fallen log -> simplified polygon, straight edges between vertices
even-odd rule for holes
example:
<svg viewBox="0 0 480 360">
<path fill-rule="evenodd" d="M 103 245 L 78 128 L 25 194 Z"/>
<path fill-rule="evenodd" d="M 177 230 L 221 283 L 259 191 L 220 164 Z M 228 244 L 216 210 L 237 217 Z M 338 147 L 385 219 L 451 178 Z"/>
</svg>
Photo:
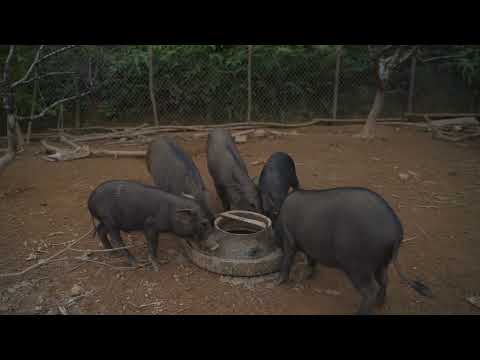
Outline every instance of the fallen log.
<svg viewBox="0 0 480 360">
<path fill-rule="evenodd" d="M 436 126 L 444 126 L 465 125 L 463 126 L 472 125 L 480 125 L 479 121 L 476 118 L 472 117 L 467 117 L 463 118 L 459 118 L 440 120 L 432 120 L 432 124 Z"/>
<path fill-rule="evenodd" d="M 399 122 L 386 122 L 384 123 L 380 122 L 376 125 L 391 126 L 400 126 L 411 127 L 424 128 L 428 128 L 430 127 L 426 124 L 421 123 Z"/>
<path fill-rule="evenodd" d="M 146 157 L 146 155 L 147 151 L 120 151 L 116 150 L 91 149 L 90 154 L 95 157 L 114 157 L 115 159 L 119 157 L 126 157 L 141 158 Z"/>
<path fill-rule="evenodd" d="M 424 119 L 423 118 L 427 115 L 430 119 L 437 118 L 445 118 L 452 117 L 450 118 L 461 117 L 480 117 L 480 113 L 406 113 L 405 112 L 404 117 L 409 118 L 415 118 L 415 117 Z"/>
<path fill-rule="evenodd" d="M 43 158 L 48 161 L 69 161 L 87 158 L 90 157 L 112 157 L 116 158 L 121 157 L 145 157 L 147 152 L 145 151 L 120 151 L 114 150 L 92 149 L 88 146 L 80 146 L 73 142 L 61 136 L 61 141 L 73 147 L 73 149 L 65 149 L 54 146 L 48 143 L 44 140 L 41 141 L 41 145 L 45 148 L 47 152 L 54 153 Z"/>
<path fill-rule="evenodd" d="M 432 121 L 428 115 L 424 115 L 425 122 L 427 123 L 430 128 L 432 132 L 432 139 L 437 140 L 442 140 L 456 143 L 457 142 L 463 141 L 475 138 L 480 137 L 480 131 L 473 134 L 469 134 L 457 137 L 455 137 L 445 134 L 445 131 L 442 131 L 441 126 L 438 125 L 438 121 Z"/>
</svg>

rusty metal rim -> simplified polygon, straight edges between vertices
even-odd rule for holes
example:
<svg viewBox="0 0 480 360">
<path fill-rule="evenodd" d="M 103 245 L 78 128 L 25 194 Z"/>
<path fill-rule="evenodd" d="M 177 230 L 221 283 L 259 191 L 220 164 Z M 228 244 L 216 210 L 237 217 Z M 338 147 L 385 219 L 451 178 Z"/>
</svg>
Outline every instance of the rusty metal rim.
<svg viewBox="0 0 480 360">
<path fill-rule="evenodd" d="M 208 255 L 193 248 L 186 239 L 180 238 L 180 242 L 185 251 L 188 258 L 197 266 L 210 272 L 221 275 L 236 277 L 250 277 L 263 276 L 275 273 L 279 271 L 283 254 L 281 250 L 277 249 L 266 256 L 261 258 L 252 260 L 238 259 L 227 259 Z"/>
<path fill-rule="evenodd" d="M 219 223 L 225 219 L 220 216 L 214 221 L 215 230 L 227 235 L 232 235 L 236 237 L 246 237 L 259 234 L 260 233 L 264 232 L 268 229 L 272 227 L 272 223 L 271 220 L 267 217 L 261 214 L 253 212 L 247 211 L 233 210 L 226 213 L 239 214 L 249 214 L 257 217 L 266 223 L 266 228 L 250 234 L 234 234 L 224 230 L 220 228 Z"/>
</svg>

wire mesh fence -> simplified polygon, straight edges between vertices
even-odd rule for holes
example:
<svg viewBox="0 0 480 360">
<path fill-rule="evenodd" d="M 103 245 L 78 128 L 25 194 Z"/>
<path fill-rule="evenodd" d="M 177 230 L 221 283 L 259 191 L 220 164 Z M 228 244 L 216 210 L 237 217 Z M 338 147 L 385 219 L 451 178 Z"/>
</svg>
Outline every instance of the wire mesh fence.
<svg viewBox="0 0 480 360">
<path fill-rule="evenodd" d="M 344 45 L 335 47 L 331 45 L 253 45 L 250 63 L 248 45 L 155 45 L 149 58 L 149 46 L 134 45 L 126 46 L 109 46 L 82 46 L 44 63 L 38 70 L 43 74 L 56 73 L 56 76 L 40 77 L 15 96 L 17 114 L 26 116 L 62 97 L 74 96 L 89 88 L 95 89 L 90 95 L 55 108 L 34 124 L 35 129 L 56 126 L 61 112 L 65 116 L 64 126 L 87 126 L 93 124 L 137 124 L 155 122 L 151 95 L 155 98 L 158 120 L 161 125 L 215 123 L 257 121 L 292 122 L 310 120 L 314 118 L 366 118 L 375 98 L 376 84 L 366 45 Z M 425 112 L 476 112 L 478 105 L 474 95 L 457 72 L 432 64 L 418 64 L 415 68 L 407 61 L 395 74 L 386 93 L 383 117 L 401 117 L 406 111 Z M 47 45 L 51 51 L 59 47 Z"/>
</svg>

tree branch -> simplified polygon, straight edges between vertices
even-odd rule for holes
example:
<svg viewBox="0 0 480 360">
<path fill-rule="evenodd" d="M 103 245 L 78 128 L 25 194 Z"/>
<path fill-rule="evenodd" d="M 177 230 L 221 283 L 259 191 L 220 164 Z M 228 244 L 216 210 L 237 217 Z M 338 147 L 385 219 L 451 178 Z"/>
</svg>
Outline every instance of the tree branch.
<svg viewBox="0 0 480 360">
<path fill-rule="evenodd" d="M 11 85 L 12 89 L 20 85 L 27 83 L 27 80 L 34 68 L 42 62 L 53 56 L 78 46 L 79 45 L 69 45 L 51 52 L 48 54 L 42 57 L 40 57 L 40 53 L 42 49 L 43 49 L 45 45 L 41 45 L 37 51 L 37 52 L 36 56 L 29 69 L 23 78 L 17 81 Z"/>
<path fill-rule="evenodd" d="M 32 78 L 24 82 L 23 83 L 23 84 L 27 84 L 33 82 L 33 81 L 42 79 L 50 76 L 65 75 L 72 75 L 77 73 L 75 72 L 52 72 L 44 74 L 43 75 Z"/>
<path fill-rule="evenodd" d="M 4 65 L 3 80 L 5 82 L 8 84 L 10 67 L 11 61 L 12 60 L 15 49 L 15 45 L 10 45 L 10 47 L 9 52 Z"/>
<path fill-rule="evenodd" d="M 25 75 L 19 80 L 15 82 L 11 85 L 11 88 L 14 88 L 19 85 L 25 82 L 28 78 L 38 62 L 40 57 L 41 52 L 45 46 L 46 45 L 40 45 L 36 53 L 34 60 L 31 64 Z"/>
<path fill-rule="evenodd" d="M 78 95 L 73 96 L 62 99 L 55 102 L 43 109 L 39 114 L 27 116 L 17 116 L 16 118 L 19 120 L 35 120 L 44 116 L 50 110 L 63 103 L 83 97 L 91 93 L 91 89 Z"/>
<path fill-rule="evenodd" d="M 455 58 L 459 58 L 464 57 L 463 53 L 462 55 L 449 55 L 433 57 L 425 60 L 420 58 L 418 59 L 423 63 L 427 63 L 432 61 L 448 59 Z"/>
<path fill-rule="evenodd" d="M 68 46 L 61 48 L 51 52 L 43 57 L 39 59 L 38 63 L 42 62 L 52 56 L 57 55 L 57 54 L 68 50 L 79 46 L 77 45 L 68 45 Z"/>
</svg>

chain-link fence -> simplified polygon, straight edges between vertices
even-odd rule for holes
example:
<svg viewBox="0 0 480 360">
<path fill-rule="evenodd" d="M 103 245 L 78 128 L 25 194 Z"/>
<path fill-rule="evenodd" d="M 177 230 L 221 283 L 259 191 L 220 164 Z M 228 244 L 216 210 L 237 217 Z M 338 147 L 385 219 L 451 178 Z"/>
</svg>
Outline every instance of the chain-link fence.
<svg viewBox="0 0 480 360">
<path fill-rule="evenodd" d="M 56 126 L 60 115 L 64 117 L 64 127 L 95 124 L 128 125 L 155 122 L 152 101 L 152 89 L 160 124 L 192 124 L 255 121 L 295 122 L 321 118 L 366 118 L 374 100 L 376 85 L 366 46 L 300 45 L 296 46 L 252 45 L 251 62 L 247 45 L 153 45 L 153 57 L 149 57 L 148 46 L 130 46 L 81 46 L 41 65 L 40 73 L 60 72 L 65 74 L 41 78 L 15 97 L 17 114 L 28 115 L 63 97 L 74 96 L 91 87 L 95 89 L 92 94 L 52 109 L 44 119 L 35 122 L 35 129 Z M 391 83 L 395 85 L 387 89 L 382 117 L 400 117 L 406 112 L 472 112 L 478 110 L 474 95 L 458 73 L 434 64 L 411 64 L 407 62 L 395 73 Z M 80 75 L 74 77 L 68 75 L 72 71 Z"/>
</svg>

